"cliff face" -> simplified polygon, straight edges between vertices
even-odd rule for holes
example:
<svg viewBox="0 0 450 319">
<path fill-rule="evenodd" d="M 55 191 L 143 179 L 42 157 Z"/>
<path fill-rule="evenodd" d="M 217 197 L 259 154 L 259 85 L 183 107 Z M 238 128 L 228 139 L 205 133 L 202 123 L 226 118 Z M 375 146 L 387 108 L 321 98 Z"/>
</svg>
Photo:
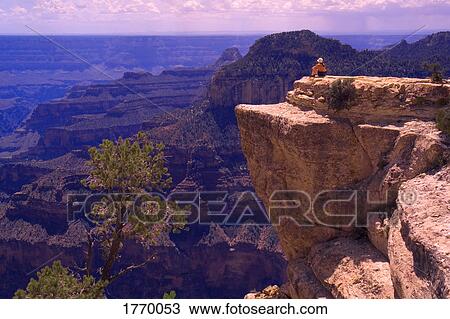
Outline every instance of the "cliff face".
<svg viewBox="0 0 450 319">
<path fill-rule="evenodd" d="M 320 79 L 305 78 L 294 83 L 294 90 L 288 93 L 287 103 L 272 105 L 240 105 L 236 109 L 241 136 L 241 142 L 255 188 L 270 213 L 272 221 L 276 226 L 283 250 L 289 260 L 288 273 L 291 296 L 303 298 L 332 296 L 338 298 L 366 298 L 421 297 L 448 298 L 450 293 L 450 244 L 448 240 L 448 231 L 450 224 L 449 170 L 448 165 L 449 156 L 448 139 L 435 127 L 434 118 L 437 110 L 449 104 L 449 85 L 438 85 L 417 79 L 353 77 L 353 84 L 356 89 L 356 97 L 348 110 L 336 112 L 328 108 L 328 90 L 335 77 Z M 291 193 L 284 197 L 271 197 L 276 190 L 297 190 L 305 193 Z M 290 206 L 280 200 L 291 200 Z"/>
</svg>

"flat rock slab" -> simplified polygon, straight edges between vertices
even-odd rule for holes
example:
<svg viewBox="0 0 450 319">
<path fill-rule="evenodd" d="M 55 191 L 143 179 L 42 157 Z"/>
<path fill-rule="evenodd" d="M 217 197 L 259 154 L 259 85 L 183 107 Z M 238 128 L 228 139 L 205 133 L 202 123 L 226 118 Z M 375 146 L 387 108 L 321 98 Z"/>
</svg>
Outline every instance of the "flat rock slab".
<svg viewBox="0 0 450 319">
<path fill-rule="evenodd" d="M 294 89 L 288 93 L 287 100 L 292 104 L 306 107 L 310 107 L 325 113 L 330 113 L 328 101 L 330 85 L 337 80 L 350 80 L 355 89 L 355 99 L 350 102 L 351 106 L 350 110 L 342 110 L 338 115 L 343 117 L 366 120 L 371 119 L 392 119 L 406 117 L 434 120 L 437 110 L 444 107 L 449 101 L 450 84 L 436 84 L 427 79 L 380 77 L 352 76 L 328 76 L 324 78 L 315 78 L 305 77 L 294 83 Z"/>
</svg>

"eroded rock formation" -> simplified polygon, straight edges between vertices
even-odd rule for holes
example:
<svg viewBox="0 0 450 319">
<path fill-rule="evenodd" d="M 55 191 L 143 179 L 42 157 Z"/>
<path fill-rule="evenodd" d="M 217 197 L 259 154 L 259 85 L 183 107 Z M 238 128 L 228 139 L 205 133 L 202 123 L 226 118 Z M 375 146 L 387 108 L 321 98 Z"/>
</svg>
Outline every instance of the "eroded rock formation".
<svg viewBox="0 0 450 319">
<path fill-rule="evenodd" d="M 327 77 L 320 79 L 305 78 L 294 83 L 294 90 L 288 93 L 286 103 L 271 105 L 241 105 L 236 108 L 243 150 L 246 157 L 255 189 L 269 211 L 289 263 L 288 272 L 291 296 L 301 298 L 321 297 L 350 298 L 418 298 L 422 297 L 445 298 L 449 296 L 450 243 L 447 232 L 450 228 L 449 149 L 449 139 L 436 128 L 434 121 L 436 111 L 449 104 L 449 85 L 432 84 L 428 80 L 395 78 L 351 77 L 357 94 L 349 109 L 337 112 L 329 108 L 329 87 L 338 77 Z M 273 193 L 279 190 L 290 190 L 288 194 Z"/>
</svg>

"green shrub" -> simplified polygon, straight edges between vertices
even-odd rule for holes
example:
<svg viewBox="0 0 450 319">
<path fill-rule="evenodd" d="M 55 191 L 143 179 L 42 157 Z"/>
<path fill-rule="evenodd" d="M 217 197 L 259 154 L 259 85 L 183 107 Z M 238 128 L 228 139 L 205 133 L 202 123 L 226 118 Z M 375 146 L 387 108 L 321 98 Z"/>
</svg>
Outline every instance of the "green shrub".
<svg viewBox="0 0 450 319">
<path fill-rule="evenodd" d="M 450 103 L 450 99 L 447 97 L 441 97 L 443 98 L 439 98 L 436 102 L 437 104 L 441 106 L 445 106 L 449 104 Z"/>
<path fill-rule="evenodd" d="M 164 293 L 163 298 L 164 299 L 176 299 L 176 291 L 172 290 L 172 291 Z"/>
<path fill-rule="evenodd" d="M 107 282 L 97 281 L 92 276 L 85 276 L 81 277 L 76 275 L 62 265 L 60 261 L 55 261 L 51 267 L 47 266 L 37 273 L 37 279 L 31 279 L 26 289 L 27 290 L 18 290 L 15 294 L 14 298 L 21 299 L 93 299 L 104 298 L 104 290 Z"/>
<path fill-rule="evenodd" d="M 417 96 L 419 97 L 414 97 L 414 105 L 421 107 L 427 104 L 428 101 L 423 97 L 421 96 Z"/>
<path fill-rule="evenodd" d="M 356 89 L 353 84 L 353 80 L 349 79 L 338 79 L 331 84 L 328 95 L 328 103 L 330 108 L 339 111 L 343 109 L 349 109 L 352 103 L 356 98 Z"/>
<path fill-rule="evenodd" d="M 431 73 L 430 78 L 433 83 L 439 83 L 439 84 L 443 83 L 443 73 L 442 68 L 439 64 L 435 63 L 430 63 L 432 64 L 426 64 L 425 63 L 424 68 Z"/>
<path fill-rule="evenodd" d="M 437 128 L 443 132 L 444 132 L 449 135 L 450 135 L 450 108 L 446 108 L 439 110 L 437 114 L 436 119 Z"/>
</svg>

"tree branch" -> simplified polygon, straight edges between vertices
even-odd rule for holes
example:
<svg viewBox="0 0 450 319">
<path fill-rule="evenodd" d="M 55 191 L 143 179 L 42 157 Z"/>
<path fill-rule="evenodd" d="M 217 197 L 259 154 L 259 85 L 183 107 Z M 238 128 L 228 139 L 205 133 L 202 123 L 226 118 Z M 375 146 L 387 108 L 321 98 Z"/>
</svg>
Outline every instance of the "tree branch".
<svg viewBox="0 0 450 319">
<path fill-rule="evenodd" d="M 139 264 L 134 264 L 127 267 L 118 272 L 116 275 L 110 277 L 109 283 L 110 283 L 115 280 L 131 271 L 141 268 L 145 266 L 149 263 L 155 260 L 156 260 L 156 254 L 152 254 L 154 255 L 149 256 L 145 261 Z"/>
<path fill-rule="evenodd" d="M 91 232 L 88 232 L 88 246 L 86 256 L 86 267 L 85 265 L 86 270 L 86 274 L 87 276 L 91 276 L 92 274 L 93 254 L 94 242 Z"/>
<path fill-rule="evenodd" d="M 113 234 L 113 237 L 110 250 L 107 258 L 102 269 L 102 273 L 101 278 L 102 280 L 110 282 L 111 280 L 111 276 L 110 274 L 114 264 L 115 263 L 123 242 L 123 236 L 122 232 L 123 226 L 124 225 L 120 224 Z"/>
</svg>

